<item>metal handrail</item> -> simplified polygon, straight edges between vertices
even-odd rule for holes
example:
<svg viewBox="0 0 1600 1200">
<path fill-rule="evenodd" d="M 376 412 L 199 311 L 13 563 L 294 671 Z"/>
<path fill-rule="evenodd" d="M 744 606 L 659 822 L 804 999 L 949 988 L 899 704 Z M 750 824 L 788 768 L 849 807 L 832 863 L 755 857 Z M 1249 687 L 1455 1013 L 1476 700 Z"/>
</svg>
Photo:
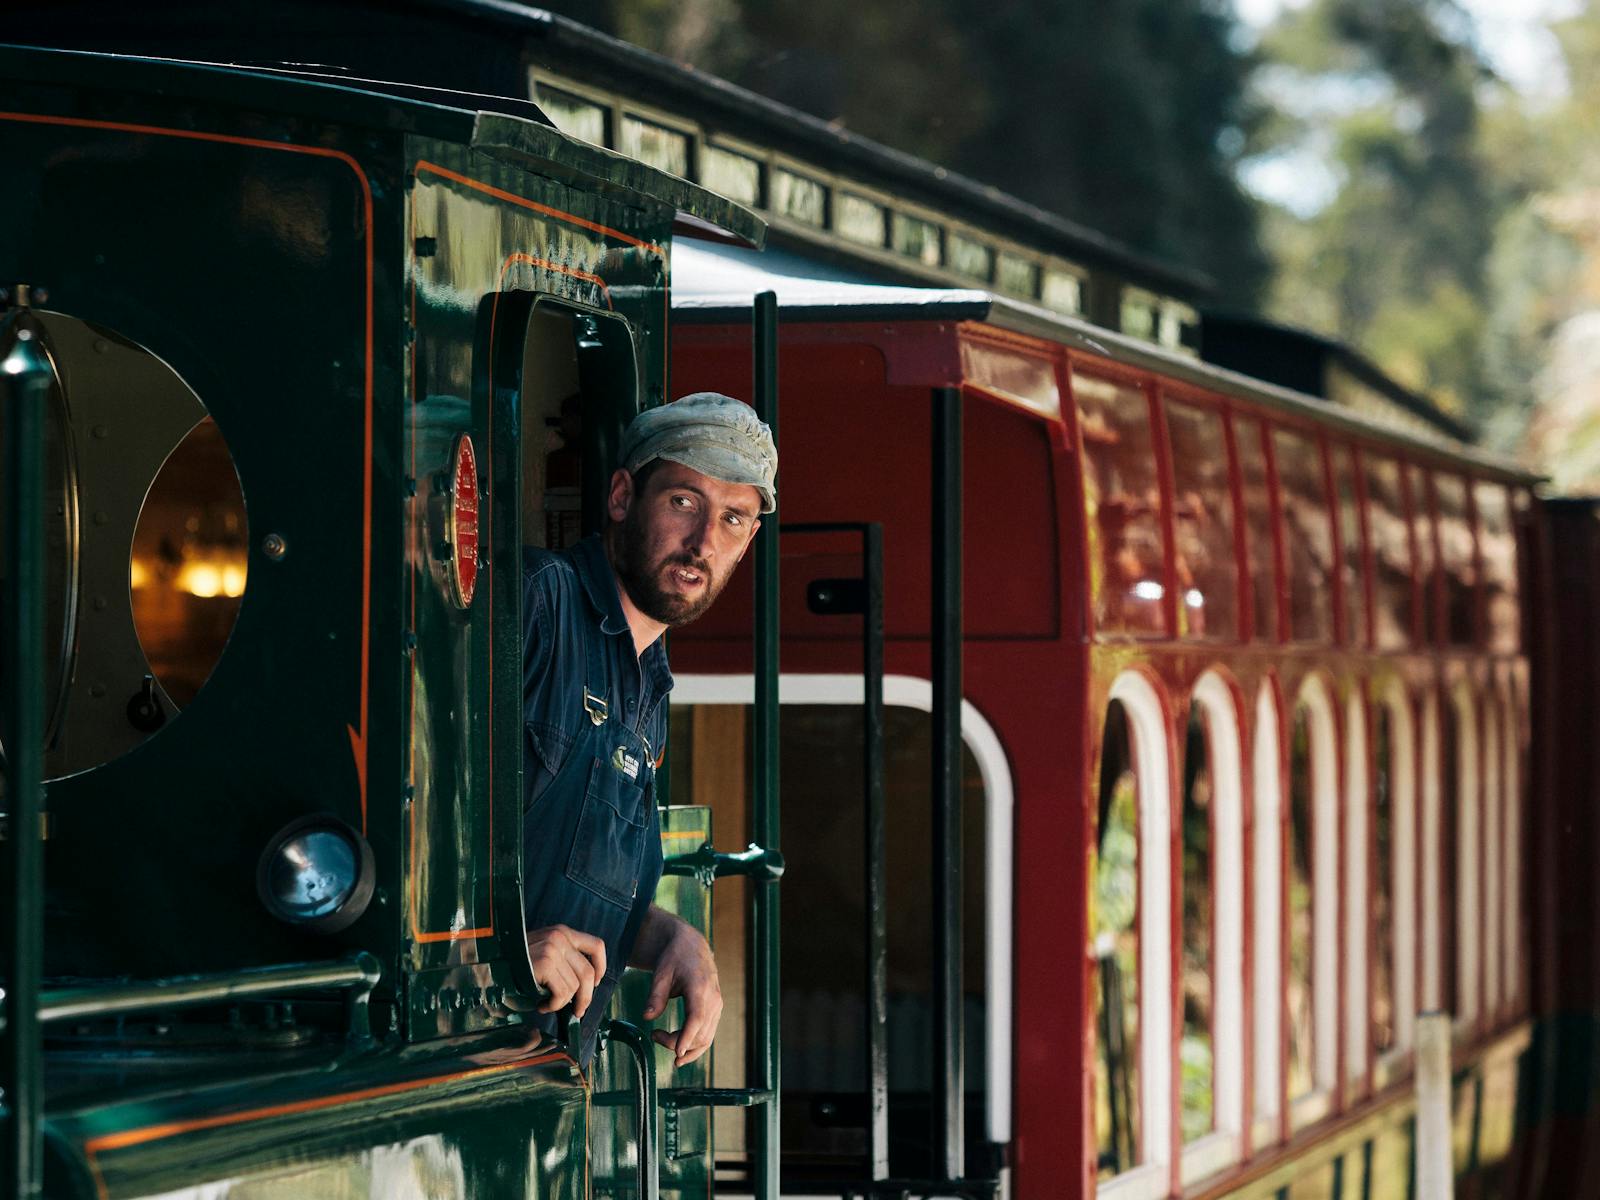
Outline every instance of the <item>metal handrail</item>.
<svg viewBox="0 0 1600 1200">
<path fill-rule="evenodd" d="M 619 1041 L 628 1048 L 635 1062 L 635 1098 L 638 1115 L 637 1147 L 640 1200 L 659 1200 L 659 1165 L 655 1149 L 655 1121 L 657 1098 L 653 1044 L 644 1031 L 628 1022 L 614 1018 L 604 1026 L 608 1040 Z"/>
<path fill-rule="evenodd" d="M 232 1001 L 328 990 L 350 991 L 348 1011 L 350 1037 L 363 1040 L 371 1035 L 367 1000 L 382 976 L 381 964 L 375 956 L 362 950 L 341 961 L 287 964 L 222 973 L 113 984 L 89 984 L 41 991 L 37 1013 L 41 1025 L 207 1006 Z"/>
<path fill-rule="evenodd" d="M 43 719 L 40 702 L 44 681 L 44 553 L 43 548 L 45 407 L 54 375 L 45 351 L 42 328 L 26 307 L 28 287 L 20 285 L 17 306 L 0 325 L 13 342 L 0 365 L 0 410 L 7 427 L 3 483 L 6 505 L 6 563 L 10 591 L 0 615 L 0 656 L 7 665 L 4 691 L 0 695 L 0 735 L 5 747 L 6 800 L 12 827 L 0 850 L 0 876 L 9 882 L 8 908 L 0 935 L 0 966 L 13 1016 L 0 1040 L 0 1082 L 9 1116 L 3 1132 L 4 1195 L 29 1200 L 42 1194 L 42 1063 L 36 1002 L 41 973 L 43 872 L 40 820 L 43 804 Z"/>
<path fill-rule="evenodd" d="M 750 975 L 750 1005 L 754 1020 L 750 1040 L 752 1085 L 770 1094 L 753 1123 L 751 1143 L 756 1200 L 778 1200 L 780 1189 L 781 1137 L 781 1079 L 780 888 L 768 886 L 753 888 L 751 925 L 753 953 Z M 757 531 L 755 551 L 755 612 L 753 749 L 755 761 L 750 829 L 756 843 L 776 853 L 781 839 L 779 771 L 779 526 L 770 520 Z M 777 354 L 778 320 L 776 292 L 756 294 L 752 305 L 755 408 L 777 442 L 779 426 Z"/>
<path fill-rule="evenodd" d="M 751 877 L 761 882 L 776 882 L 783 875 L 786 863 L 781 851 L 767 849 L 752 843 L 742 852 L 718 852 L 707 842 L 694 851 L 666 859 L 662 873 L 671 876 L 694 876 L 708 886 L 716 879 L 733 876 Z"/>
</svg>

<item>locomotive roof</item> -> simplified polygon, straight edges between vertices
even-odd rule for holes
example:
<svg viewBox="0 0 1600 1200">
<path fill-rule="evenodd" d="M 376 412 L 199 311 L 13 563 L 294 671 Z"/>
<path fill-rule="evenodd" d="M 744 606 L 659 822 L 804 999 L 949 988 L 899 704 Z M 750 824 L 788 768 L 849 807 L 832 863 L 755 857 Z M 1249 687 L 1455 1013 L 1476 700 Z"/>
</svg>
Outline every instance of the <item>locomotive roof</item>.
<svg viewBox="0 0 1600 1200">
<path fill-rule="evenodd" d="M 580 180 L 590 190 L 632 197 L 672 209 L 682 233 L 761 246 L 766 223 L 745 207 L 669 173 L 560 132 L 532 102 L 414 85 L 259 67 L 0 45 L 0 76 L 11 81 L 134 92 L 175 94 L 399 132 L 414 133 L 456 142 L 526 169 Z"/>
<path fill-rule="evenodd" d="M 769 290 L 777 293 L 782 322 L 860 323 L 915 320 L 981 322 L 1161 373 L 1165 376 L 1313 420 L 1323 426 L 1434 456 L 1446 456 L 1502 479 L 1532 485 L 1544 479 L 1515 462 L 1444 437 L 1430 437 L 1392 428 L 1320 398 L 1260 380 L 1035 306 L 981 289 L 938 289 L 884 285 L 835 267 L 776 250 L 757 255 L 732 249 L 681 245 L 673 251 L 672 297 L 675 321 L 688 324 L 717 324 L 747 321 L 753 294 Z"/>
</svg>

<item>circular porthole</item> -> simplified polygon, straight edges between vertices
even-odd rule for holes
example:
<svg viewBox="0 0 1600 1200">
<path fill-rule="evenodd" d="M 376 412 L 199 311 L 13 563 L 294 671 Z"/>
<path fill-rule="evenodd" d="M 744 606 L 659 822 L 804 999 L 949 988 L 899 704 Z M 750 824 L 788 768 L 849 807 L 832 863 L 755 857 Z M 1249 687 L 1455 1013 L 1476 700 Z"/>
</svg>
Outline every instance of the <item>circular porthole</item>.
<svg viewBox="0 0 1600 1200">
<path fill-rule="evenodd" d="M 116 759 L 167 725 L 198 693 L 221 657 L 240 608 L 246 581 L 248 535 L 243 491 L 223 436 L 196 394 L 174 370 L 140 344 L 68 315 L 34 311 L 54 377 L 47 414 L 45 522 L 45 776 L 55 780 Z"/>
</svg>

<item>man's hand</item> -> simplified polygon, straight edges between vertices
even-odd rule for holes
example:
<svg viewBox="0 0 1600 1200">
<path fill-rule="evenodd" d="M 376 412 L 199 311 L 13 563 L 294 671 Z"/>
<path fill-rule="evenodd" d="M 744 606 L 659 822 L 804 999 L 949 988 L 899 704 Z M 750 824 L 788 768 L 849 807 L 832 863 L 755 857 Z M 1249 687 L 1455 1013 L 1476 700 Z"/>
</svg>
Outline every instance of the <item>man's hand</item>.
<svg viewBox="0 0 1600 1200">
<path fill-rule="evenodd" d="M 560 924 L 527 932 L 527 943 L 535 981 L 550 991 L 550 995 L 537 1011 L 548 1013 L 557 1012 L 571 1002 L 578 1017 L 583 1016 L 606 969 L 605 943 L 598 937 Z"/>
<path fill-rule="evenodd" d="M 682 1028 L 674 1031 L 657 1030 L 653 1034 L 654 1041 L 674 1052 L 674 1067 L 681 1067 L 698 1059 L 710 1046 L 715 1035 L 723 1005 L 717 970 L 708 942 L 692 926 L 658 908 L 652 907 L 636 944 L 634 965 L 649 967 L 655 974 L 643 1015 L 651 1021 L 662 1014 L 669 999 L 680 996 L 685 1000 Z"/>
</svg>

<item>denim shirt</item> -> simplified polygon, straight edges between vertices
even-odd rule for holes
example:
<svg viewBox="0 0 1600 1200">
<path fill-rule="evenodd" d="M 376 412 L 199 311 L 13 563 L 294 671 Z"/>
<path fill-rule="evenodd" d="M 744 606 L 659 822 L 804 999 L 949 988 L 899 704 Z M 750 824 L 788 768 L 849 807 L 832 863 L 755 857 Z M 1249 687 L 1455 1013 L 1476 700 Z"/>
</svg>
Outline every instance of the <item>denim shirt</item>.
<svg viewBox="0 0 1600 1200">
<path fill-rule="evenodd" d="M 523 605 L 524 683 L 524 919 L 529 930 L 561 923 L 598 936 L 607 944 L 607 971 L 584 1018 L 584 1059 L 591 1053 L 594 1031 L 624 968 L 661 876 L 662 856 L 653 784 L 667 729 L 666 697 L 673 683 L 660 639 L 637 656 L 611 568 L 599 537 L 590 537 L 564 552 L 529 551 L 524 558 Z M 559 1031 L 556 1014 L 536 1016 L 534 1024 L 552 1035 Z"/>
</svg>

